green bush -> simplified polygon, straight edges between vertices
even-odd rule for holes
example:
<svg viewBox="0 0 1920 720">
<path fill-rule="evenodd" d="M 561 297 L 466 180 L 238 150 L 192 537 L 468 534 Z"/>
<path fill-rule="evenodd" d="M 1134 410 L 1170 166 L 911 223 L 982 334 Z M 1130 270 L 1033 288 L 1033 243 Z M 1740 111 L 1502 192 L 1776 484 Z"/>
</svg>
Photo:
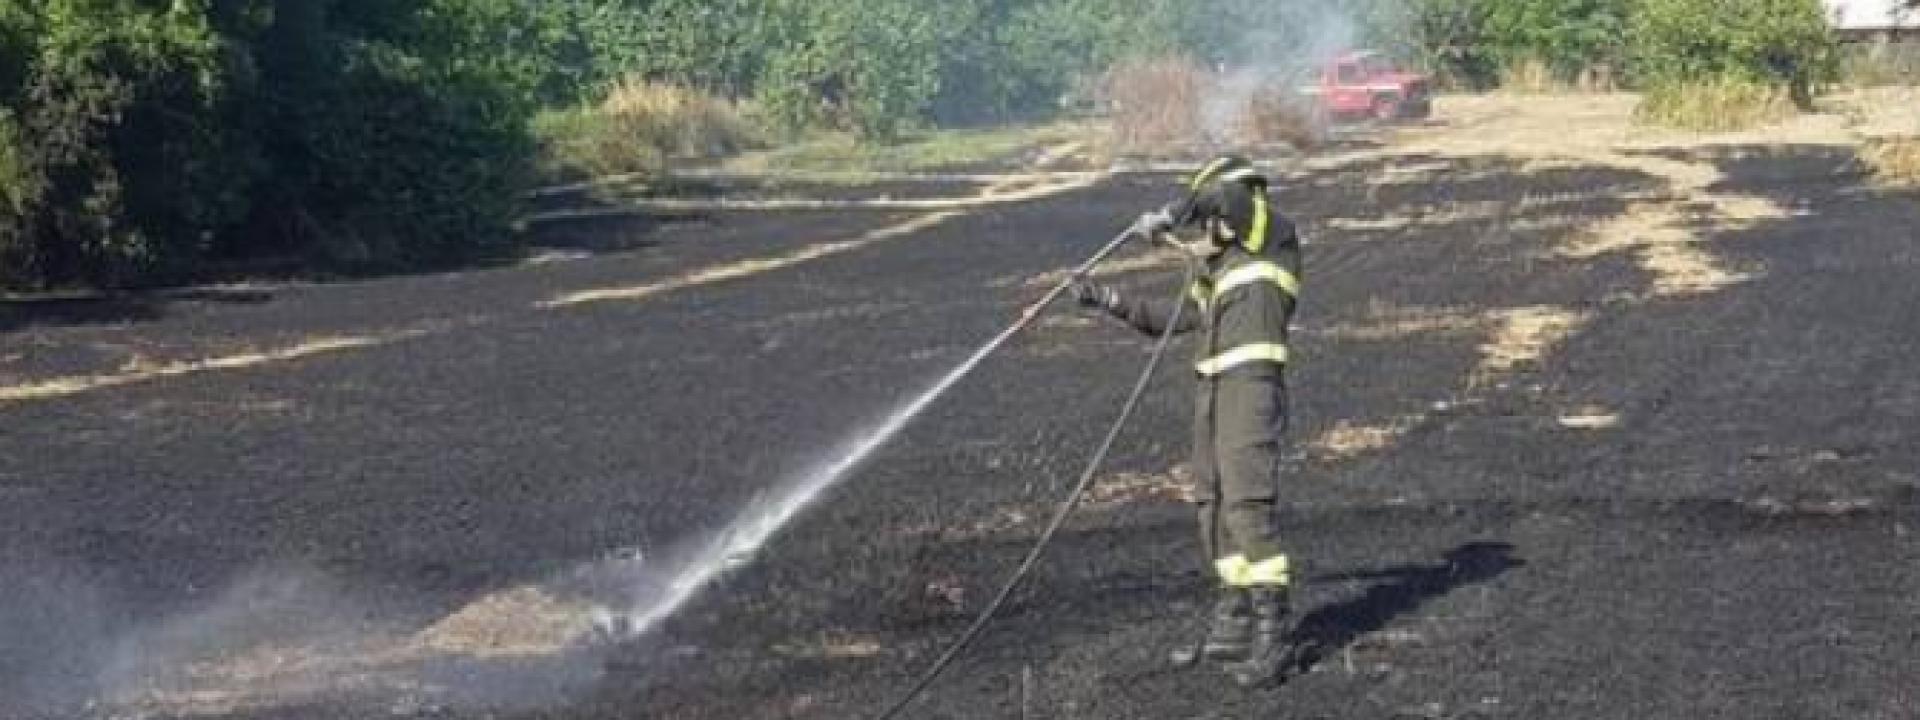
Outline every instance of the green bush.
<svg viewBox="0 0 1920 720">
<path fill-rule="evenodd" d="M 645 82 L 636 78 L 616 84 L 600 104 L 544 112 L 534 119 L 534 134 L 543 148 L 543 176 L 569 178 L 660 172 L 677 159 L 726 157 L 759 144 L 759 132 L 734 104 L 699 91 L 670 84 Z"/>
<path fill-rule="evenodd" d="M 511 242 L 507 229 L 520 206 L 518 198 L 531 171 L 532 145 L 513 102 L 490 94 L 491 86 L 479 81 L 424 83 L 402 71 L 377 66 L 351 71 L 332 92 L 320 95 L 304 111 L 311 142 L 300 148 L 297 165 L 282 156 L 284 177 L 302 177 L 308 182 L 280 185 L 293 204 L 262 208 L 267 217 L 288 212 L 274 224 L 316 233 L 302 239 L 328 263 L 383 270 L 433 264 L 502 250 Z"/>
<path fill-rule="evenodd" d="M 1549 84 L 1571 85 L 1585 72 L 1596 67 L 1620 65 L 1624 62 L 1627 26 L 1631 0 L 1493 0 L 1486 3 L 1485 41 L 1494 60 L 1509 74 L 1525 74 L 1529 65 L 1542 64 L 1551 76 L 1535 80 Z"/>
<path fill-rule="evenodd" d="M 551 50 L 537 23 L 523 27 L 514 0 L 425 0 L 410 7 L 364 2 L 337 3 L 333 10 L 284 29 L 292 40 L 265 39 L 271 44 L 289 43 L 293 51 L 266 66 L 270 71 L 252 98 L 261 108 L 269 175 L 244 242 L 260 244 L 257 235 L 278 236 L 280 248 L 352 267 L 387 269 L 443 262 L 498 251 L 511 243 L 509 226 L 530 177 L 534 147 L 526 126 L 553 81 L 543 54 Z M 280 87 L 303 87 L 297 96 L 274 91 Z"/>
<path fill-rule="evenodd" d="M 753 94 L 771 49 L 767 36 L 780 14 L 792 12 L 791 3 L 777 0 L 653 0 L 647 4 L 633 35 L 638 41 L 634 56 L 609 79 L 615 81 L 626 75 L 635 74 L 736 99 Z"/>
<path fill-rule="evenodd" d="M 1710 82 L 1709 105 L 1771 98 L 1753 88 L 1779 88 L 1802 105 L 1833 76 L 1836 62 L 1816 0 L 700 0 L 0 0 L 0 284 L 126 284 L 186 276 L 208 258 L 306 256 L 371 268 L 403 267 L 502 249 L 536 148 L 530 124 L 540 110 L 587 107 L 627 77 L 754 103 L 762 118 L 786 133 L 837 128 L 872 142 L 894 142 L 930 124 L 1030 119 L 1058 112 L 1066 99 L 1129 59 L 1180 56 L 1208 65 L 1298 66 L 1347 45 L 1374 46 L 1421 62 L 1452 84 L 1485 88 L 1516 67 L 1563 80 L 1593 64 L 1625 65 L 1628 78 L 1651 90 L 1646 118 L 1679 118 L 1700 105 L 1685 87 Z M 684 132 L 727 125 L 710 117 L 654 123 L 660 113 L 608 114 L 599 109 L 548 115 L 539 128 L 546 145 L 584 160 L 609 148 L 641 169 L 714 142 Z"/>
<path fill-rule="evenodd" d="M 1783 88 L 1794 102 L 1802 108 L 1810 107 L 1815 89 L 1837 78 L 1838 53 L 1819 0 L 1637 0 L 1630 30 L 1635 76 L 1647 88 L 1671 88 L 1705 82 L 1732 85 L 1743 83 Z"/>
<path fill-rule="evenodd" d="M 137 284 L 188 277 L 208 259 L 296 255 L 367 268 L 403 267 L 495 251 L 509 242 L 509 220 L 517 210 L 533 149 L 526 123 L 539 104 L 568 96 L 574 80 L 556 60 L 565 47 L 564 25 L 516 0 L 175 0 L 51 0 L 31 6 L 0 4 L 0 50 L 18 77 L 0 74 L 0 208 L 0 282 L 17 286 Z"/>
<path fill-rule="evenodd" d="M 30 47 L 16 47 L 22 78 L 7 103 L 15 116 L 7 195 L 13 209 L 0 223 L 0 271 L 12 281 L 122 283 L 179 270 L 204 251 L 212 234 L 241 216 L 242 144 L 231 137 L 221 119 L 227 92 L 221 73 L 227 53 L 201 5 L 182 1 L 158 10 L 127 0 L 50 0 L 29 13 L 36 32 Z"/>
<path fill-rule="evenodd" d="M 924 117 L 940 87 L 941 32 L 936 13 L 917 0 L 869 0 L 859 3 L 821 3 L 800 1 L 787 3 L 777 21 L 773 45 L 756 98 L 769 119 L 788 131 L 821 126 L 852 130 L 865 137 L 887 142 Z"/>
</svg>

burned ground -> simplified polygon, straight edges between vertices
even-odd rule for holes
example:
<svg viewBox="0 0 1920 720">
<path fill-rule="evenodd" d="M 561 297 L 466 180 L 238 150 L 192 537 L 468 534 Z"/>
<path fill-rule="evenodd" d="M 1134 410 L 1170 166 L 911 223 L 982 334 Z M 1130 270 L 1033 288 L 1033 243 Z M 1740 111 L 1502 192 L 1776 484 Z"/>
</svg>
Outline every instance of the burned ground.
<svg viewBox="0 0 1920 720">
<path fill-rule="evenodd" d="M 1221 717 L 1911 717 L 1920 707 L 1909 677 L 1920 664 L 1920 490 L 1912 429 L 1920 418 L 1920 377 L 1905 367 L 1920 343 L 1913 237 L 1920 197 L 1865 186 L 1843 148 L 1776 145 L 1667 150 L 1644 160 L 1696 167 L 1713 182 L 1692 189 L 1626 160 L 1408 151 L 1302 169 L 1284 182 L 1280 200 L 1306 231 L 1307 291 L 1291 378 L 1297 407 L 1281 522 L 1305 573 L 1298 603 L 1313 660 L 1281 688 L 1249 693 L 1215 673 L 1166 670 L 1161 653 L 1188 631 L 1207 584 L 1171 469 L 1184 455 L 1190 380 L 1168 370 L 1108 465 L 1102 499 L 1079 514 L 1007 612 L 912 712 L 921 717 Z M 1167 192 L 1168 176 L 1124 175 L 1088 189 L 931 220 L 913 232 L 779 266 L 753 265 L 921 217 L 814 213 L 718 214 L 659 225 L 596 223 L 624 248 L 584 259 L 363 283 L 271 286 L 248 302 L 179 296 L 116 315 L 9 307 L 0 376 L 17 386 L 253 351 L 270 359 L 0 403 L 1 684 L 16 706 L 58 714 L 125 689 L 106 665 L 149 669 L 171 656 L 124 640 L 176 625 L 217 635 L 180 659 L 239 655 L 328 623 L 401 635 L 619 548 L 658 548 L 711 527 L 966 355 L 1041 290 L 1021 280 L 1069 265 Z M 653 635 L 589 656 L 586 671 L 517 685 L 512 667 L 449 667 L 407 689 L 365 684 L 242 702 L 154 704 L 143 713 L 226 717 L 833 718 L 864 715 L 893 697 L 966 623 L 1021 555 L 1116 410 L 1148 344 L 1107 322 L 1081 322 L 1064 313 L 990 362 L 742 567 Z M 1647 214 L 1665 207 L 1724 281 L 1674 284 L 1657 248 L 1592 233 Z M 1113 279 L 1128 292 L 1170 295 L 1175 275 L 1143 263 Z M 274 356 L 271 350 L 326 336 L 378 339 L 337 353 Z M 279 588 L 226 619 L 203 612 L 237 588 Z M 1784 210 L 1747 217 L 1703 207 L 1733 197 L 1763 198 Z M 554 298 L 665 282 L 660 292 L 555 306 Z M 437 694 L 466 683 L 500 692 Z"/>
</svg>

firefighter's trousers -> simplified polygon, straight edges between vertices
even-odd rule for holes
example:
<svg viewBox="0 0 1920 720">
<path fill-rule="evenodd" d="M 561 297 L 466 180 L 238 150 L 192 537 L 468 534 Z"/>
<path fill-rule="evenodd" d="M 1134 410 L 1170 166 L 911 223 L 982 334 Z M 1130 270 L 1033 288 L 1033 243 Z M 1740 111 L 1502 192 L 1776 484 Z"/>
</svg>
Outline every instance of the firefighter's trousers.
<svg viewBox="0 0 1920 720">
<path fill-rule="evenodd" d="M 1288 402 L 1284 375 L 1277 372 L 1270 375 L 1204 378 L 1199 381 L 1195 417 L 1193 466 L 1201 542 L 1213 570 L 1226 585 L 1234 587 L 1285 586 L 1289 580 L 1287 560 L 1279 545 L 1274 511 L 1278 490 L 1281 441 L 1288 424 Z"/>
</svg>

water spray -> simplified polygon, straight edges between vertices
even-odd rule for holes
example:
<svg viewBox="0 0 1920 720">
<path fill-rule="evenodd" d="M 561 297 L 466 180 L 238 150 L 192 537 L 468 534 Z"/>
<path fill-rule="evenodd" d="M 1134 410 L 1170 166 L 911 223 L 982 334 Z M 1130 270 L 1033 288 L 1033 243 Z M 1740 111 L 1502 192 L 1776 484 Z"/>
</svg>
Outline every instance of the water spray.
<svg viewBox="0 0 1920 720">
<path fill-rule="evenodd" d="M 924 692 L 983 631 L 1034 568 L 1058 532 L 1089 489 L 1122 430 L 1133 415 L 1163 360 L 1185 309 L 1184 294 L 1197 277 L 1199 259 L 1183 251 L 1182 256 L 1186 261 L 1186 277 L 1177 290 L 1171 316 L 1125 402 L 1101 443 L 1091 456 L 1075 485 L 1058 505 L 1050 521 L 1021 562 L 1010 575 L 990 602 L 919 678 L 876 716 L 876 720 L 893 720 Z M 1050 295 L 1030 310 L 1030 314 L 1055 297 Z M 1163 235 L 1156 240 L 1169 239 Z"/>
<path fill-rule="evenodd" d="M 1018 319 L 938 380 L 883 418 L 879 424 L 843 443 L 821 463 L 757 501 L 675 567 L 665 584 L 638 594 L 639 602 L 619 613 L 604 608 L 594 612 L 593 624 L 604 634 L 614 637 L 633 637 L 645 634 L 729 570 L 746 564 L 775 533 L 821 495 L 902 430 L 927 407 L 1038 318 L 1042 310 L 1066 292 L 1072 285 L 1139 233 L 1131 227 L 1100 248 L 1037 301 L 1024 309 Z"/>
</svg>

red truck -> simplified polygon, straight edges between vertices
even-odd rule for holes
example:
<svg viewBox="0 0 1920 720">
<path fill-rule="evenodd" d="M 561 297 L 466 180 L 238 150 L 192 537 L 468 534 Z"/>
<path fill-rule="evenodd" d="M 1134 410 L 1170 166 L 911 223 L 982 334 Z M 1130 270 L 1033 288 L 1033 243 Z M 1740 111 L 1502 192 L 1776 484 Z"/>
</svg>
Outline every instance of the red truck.
<svg viewBox="0 0 1920 720">
<path fill-rule="evenodd" d="M 1400 70 L 1385 55 L 1372 51 L 1351 51 L 1336 57 L 1321 68 L 1317 80 L 1300 90 L 1314 99 L 1316 112 L 1328 121 L 1337 122 L 1361 119 L 1389 120 L 1426 118 L 1431 114 L 1430 84 L 1426 76 Z"/>
</svg>

